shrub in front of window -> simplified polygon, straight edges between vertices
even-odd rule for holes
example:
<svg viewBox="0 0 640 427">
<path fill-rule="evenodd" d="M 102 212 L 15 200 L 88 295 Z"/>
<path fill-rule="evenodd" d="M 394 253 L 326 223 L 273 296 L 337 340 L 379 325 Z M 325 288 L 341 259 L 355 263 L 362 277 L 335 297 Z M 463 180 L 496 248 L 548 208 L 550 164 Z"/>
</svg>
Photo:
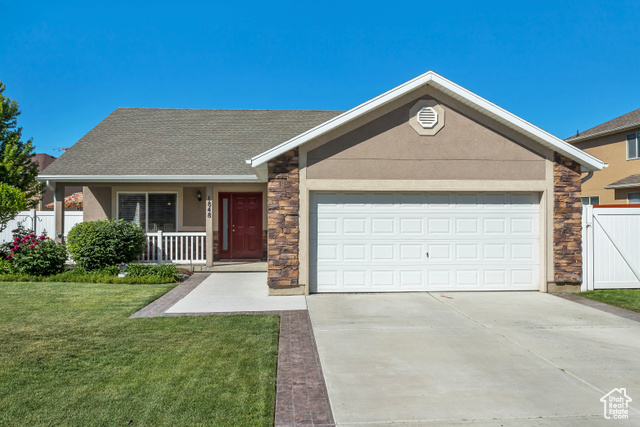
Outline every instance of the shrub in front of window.
<svg viewBox="0 0 640 427">
<path fill-rule="evenodd" d="M 67 243 L 70 254 L 79 267 L 89 271 L 122 263 L 127 263 L 135 260 L 144 252 L 146 240 L 145 233 L 138 225 L 120 220 L 99 220 L 101 221 L 84 222 L 76 225 L 68 232 Z"/>
<path fill-rule="evenodd" d="M 66 246 L 51 240 L 45 236 L 38 236 L 32 234 L 23 238 L 19 242 L 14 241 L 14 252 L 7 257 L 13 264 L 13 269 L 18 272 L 25 274 L 46 276 L 62 272 L 67 258 L 67 253 Z"/>
</svg>

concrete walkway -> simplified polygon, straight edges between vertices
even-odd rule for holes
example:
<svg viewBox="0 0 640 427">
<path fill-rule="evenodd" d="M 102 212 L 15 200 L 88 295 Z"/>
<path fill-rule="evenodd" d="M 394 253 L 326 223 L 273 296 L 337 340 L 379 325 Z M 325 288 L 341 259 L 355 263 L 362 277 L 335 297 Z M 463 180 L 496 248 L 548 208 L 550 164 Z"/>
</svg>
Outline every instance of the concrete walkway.
<svg viewBox="0 0 640 427">
<path fill-rule="evenodd" d="M 305 296 L 268 296 L 267 273 L 258 272 L 250 273 L 213 273 L 194 289 L 166 311 L 167 314 L 199 313 L 257 312 L 291 310 L 307 310 Z"/>
<path fill-rule="evenodd" d="M 535 292 L 505 293 L 440 293 L 311 295 L 307 301 L 336 425 L 387 425 L 391 423 L 407 423 L 415 425 L 466 425 L 499 426 L 503 425 L 548 426 L 640 425 L 640 323 L 547 294 Z M 629 421 L 604 420 L 600 398 L 614 388 L 625 388 L 632 399 Z"/>
</svg>

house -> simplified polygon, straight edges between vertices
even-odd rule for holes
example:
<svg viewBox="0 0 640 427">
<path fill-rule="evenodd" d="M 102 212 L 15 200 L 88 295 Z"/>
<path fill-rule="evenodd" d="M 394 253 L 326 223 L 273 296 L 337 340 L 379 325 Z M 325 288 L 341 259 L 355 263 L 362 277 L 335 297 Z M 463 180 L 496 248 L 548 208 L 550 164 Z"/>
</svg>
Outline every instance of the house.
<svg viewBox="0 0 640 427">
<path fill-rule="evenodd" d="M 56 206 L 60 206 L 65 185 L 84 185 L 85 221 L 117 217 L 138 223 L 150 233 L 168 234 L 172 238 L 199 232 L 206 241 L 205 256 L 208 265 L 219 259 L 267 259 L 269 294 L 291 295 L 313 292 L 381 292 L 435 290 L 578 290 L 581 279 L 581 173 L 602 170 L 603 162 L 435 73 L 428 72 L 345 112 L 328 111 L 117 109 L 49 166 L 39 178 L 55 188 Z M 58 234 L 65 228 L 61 215 L 57 217 Z M 185 241 L 176 251 L 192 244 Z"/>
<path fill-rule="evenodd" d="M 50 211 L 54 209 L 46 206 L 53 202 L 53 191 L 45 186 L 40 199 L 37 209 L 39 211 Z M 54 161 L 57 158 L 45 153 L 36 153 L 33 157 L 32 161 L 39 162 L 38 170 L 40 173 Z M 82 191 L 82 187 L 78 186 L 74 187 L 66 187 L 64 195 L 69 196 L 75 193 Z M 74 208 L 74 210 L 80 210 L 83 208 Z"/>
<path fill-rule="evenodd" d="M 578 148 L 602 160 L 608 166 L 600 171 L 589 172 L 584 175 L 582 187 L 583 203 L 592 205 L 596 204 L 607 205 L 634 204 L 640 203 L 640 108 L 565 139 Z"/>
</svg>

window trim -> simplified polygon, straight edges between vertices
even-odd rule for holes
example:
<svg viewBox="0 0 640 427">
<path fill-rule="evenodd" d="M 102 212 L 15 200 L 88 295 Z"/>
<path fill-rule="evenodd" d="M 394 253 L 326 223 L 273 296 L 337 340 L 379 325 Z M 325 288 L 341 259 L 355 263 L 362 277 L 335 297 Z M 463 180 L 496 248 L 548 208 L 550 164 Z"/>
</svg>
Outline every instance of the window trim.
<svg viewBox="0 0 640 427">
<path fill-rule="evenodd" d="M 175 223 L 175 232 L 178 232 L 179 224 L 178 220 L 179 218 L 179 192 L 175 191 L 116 191 L 116 219 L 119 220 L 119 194 L 145 194 L 145 233 L 149 233 L 148 228 L 149 223 L 148 219 L 149 207 L 149 194 L 175 194 L 176 198 Z"/>
<path fill-rule="evenodd" d="M 627 134 L 626 137 L 626 159 L 629 160 L 635 160 L 640 159 L 640 148 L 639 144 L 640 140 L 640 132 L 635 132 L 637 133 Z M 631 137 L 633 136 L 635 142 L 636 150 L 636 157 L 630 157 L 629 152 L 629 144 L 630 142 L 629 138 Z"/>
</svg>

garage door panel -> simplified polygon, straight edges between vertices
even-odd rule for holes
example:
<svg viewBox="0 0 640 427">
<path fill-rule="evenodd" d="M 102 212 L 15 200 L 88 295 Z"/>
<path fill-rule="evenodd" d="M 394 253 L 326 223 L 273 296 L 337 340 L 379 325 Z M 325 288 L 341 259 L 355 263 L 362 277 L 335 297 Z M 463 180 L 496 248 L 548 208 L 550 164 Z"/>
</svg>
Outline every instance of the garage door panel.
<svg viewBox="0 0 640 427">
<path fill-rule="evenodd" d="M 539 194 L 481 193 L 312 193 L 310 248 L 310 280 L 312 292 L 338 292 L 432 290 L 474 290 L 539 289 Z"/>
<path fill-rule="evenodd" d="M 400 225 L 399 236 L 406 236 L 421 235 L 424 233 L 423 218 L 417 217 L 412 218 L 404 218 L 400 219 Z"/>
<path fill-rule="evenodd" d="M 482 223 L 483 227 L 483 233 L 486 235 L 503 236 L 507 235 L 508 225 L 508 219 L 503 217 L 496 217 L 494 218 L 484 218 Z"/>
<path fill-rule="evenodd" d="M 413 262 L 422 260 L 425 253 L 424 249 L 424 245 L 420 244 L 410 244 L 399 242 L 397 244 L 399 251 L 399 258 L 396 260 L 399 262 Z"/>
<path fill-rule="evenodd" d="M 381 217 L 377 218 L 371 218 L 371 235 L 394 235 L 397 231 L 397 220 L 392 217 Z"/>
<path fill-rule="evenodd" d="M 453 228 L 452 223 L 452 219 L 444 217 L 434 217 L 430 218 L 427 218 L 427 228 L 429 235 L 451 236 Z"/>
</svg>

